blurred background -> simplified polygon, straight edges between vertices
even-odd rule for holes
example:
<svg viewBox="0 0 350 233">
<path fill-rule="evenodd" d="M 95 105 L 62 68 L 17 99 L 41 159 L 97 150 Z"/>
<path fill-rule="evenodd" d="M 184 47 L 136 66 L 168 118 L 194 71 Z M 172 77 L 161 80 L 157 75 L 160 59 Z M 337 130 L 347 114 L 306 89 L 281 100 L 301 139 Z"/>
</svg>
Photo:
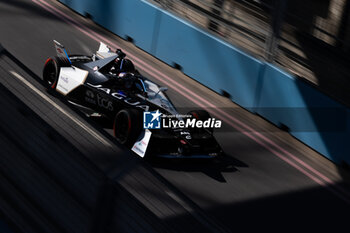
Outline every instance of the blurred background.
<svg viewBox="0 0 350 233">
<path fill-rule="evenodd" d="M 177 1 L 165 0 L 150 0 L 159 4 L 163 8 L 195 24 L 205 30 L 236 46 L 254 56 L 281 66 L 301 78 L 305 79 L 318 87 L 329 95 L 350 107 L 350 81 L 348 68 L 350 51 L 350 21 L 349 16 L 350 4 L 348 0 L 265 0 L 181 0 Z"/>
</svg>

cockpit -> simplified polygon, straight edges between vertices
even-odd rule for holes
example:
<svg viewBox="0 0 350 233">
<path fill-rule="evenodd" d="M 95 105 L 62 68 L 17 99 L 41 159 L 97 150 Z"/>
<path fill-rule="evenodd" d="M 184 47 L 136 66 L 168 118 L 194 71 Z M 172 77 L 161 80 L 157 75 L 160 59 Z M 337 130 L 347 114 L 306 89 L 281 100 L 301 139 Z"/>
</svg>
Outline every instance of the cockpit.
<svg viewBox="0 0 350 233">
<path fill-rule="evenodd" d="M 145 97 L 147 97 L 147 92 L 143 78 L 139 75 L 135 75 L 134 73 L 122 72 L 117 75 L 112 77 L 111 78 L 111 82 L 113 82 L 115 90 L 116 89 L 121 90 L 130 93 L 135 94 L 139 94 Z"/>
<path fill-rule="evenodd" d="M 119 58 L 117 58 L 111 62 L 110 66 L 106 68 L 110 70 L 107 72 L 111 75 L 117 75 L 122 72 L 134 72 L 135 70 L 135 68 L 133 64 L 129 59 L 121 58 L 117 57 Z"/>
</svg>

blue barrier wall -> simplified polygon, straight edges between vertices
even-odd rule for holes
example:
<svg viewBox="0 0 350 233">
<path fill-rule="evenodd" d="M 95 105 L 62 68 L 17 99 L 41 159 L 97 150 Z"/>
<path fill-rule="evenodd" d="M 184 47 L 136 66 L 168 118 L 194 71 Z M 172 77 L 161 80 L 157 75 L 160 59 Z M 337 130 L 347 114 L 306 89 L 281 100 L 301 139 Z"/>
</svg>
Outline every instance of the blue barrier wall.
<svg viewBox="0 0 350 233">
<path fill-rule="evenodd" d="M 254 107 L 255 93 L 257 86 L 258 74 L 263 63 L 242 52 L 231 45 L 220 40 L 184 21 L 152 5 L 145 1 L 135 0 L 106 0 L 102 2 L 90 0 L 60 0 L 81 14 L 89 13 L 95 22 L 114 32 L 118 35 L 125 38 L 128 36 L 133 38 L 135 44 L 139 47 L 171 65 L 175 63 L 179 64 L 183 68 L 183 72 L 203 84 L 220 93 L 224 91 L 230 94 L 233 101 L 242 106 L 249 109 Z"/>
<path fill-rule="evenodd" d="M 223 90 L 230 94 L 233 101 L 246 108 L 254 107 L 255 94 L 262 62 L 242 52 L 231 45 L 222 41 L 186 22 L 166 12 L 162 12 L 160 26 L 158 36 L 155 56 L 169 64 L 177 63 L 181 66 L 184 73 L 203 84 L 220 93 Z"/>
<path fill-rule="evenodd" d="M 79 0 L 81 1 L 73 0 L 58 0 L 68 6 L 72 9 L 83 15 L 86 10 L 87 9 L 89 8 L 87 4 L 88 2 L 92 2 L 90 1 L 85 1 Z"/>
<path fill-rule="evenodd" d="M 87 13 L 91 15 L 93 20 L 107 29 L 124 38 L 125 39 L 128 37 L 132 38 L 135 45 L 152 54 L 154 53 L 154 45 L 155 41 L 154 37 L 157 32 L 160 14 L 160 12 L 157 8 L 145 1 L 135 0 L 105 0 L 101 1 L 93 0 L 61 0 L 61 2 L 67 5 L 79 13 L 83 15 Z"/>
<path fill-rule="evenodd" d="M 260 95 L 258 98 L 258 106 L 257 113 L 277 125 L 287 126 L 291 134 L 303 142 L 335 162 L 340 162 L 345 159 L 350 150 L 350 146 L 346 141 L 346 137 L 350 131 L 347 131 L 347 109 L 343 106 L 317 90 L 312 86 L 277 68 L 271 65 L 267 65 L 262 79 L 263 81 Z"/>
<path fill-rule="evenodd" d="M 350 110 L 318 91 L 312 86 L 295 78 L 295 77 L 272 65 L 258 60 L 187 22 L 158 8 L 143 0 L 120 0 L 116 1 L 110 0 L 99 1 L 93 0 L 60 0 L 81 14 L 89 13 L 94 21 L 122 37 L 132 37 L 136 45 L 167 63 L 171 65 L 178 64 L 183 68 L 183 72 L 199 82 L 220 93 L 223 90 L 230 94 L 233 101 L 249 110 L 253 110 L 273 123 L 279 126 L 288 127 L 292 135 L 333 161 L 338 162 L 345 161 L 350 164 L 350 143 L 347 143 L 347 138 L 350 138 L 350 127 L 348 123 L 350 119 Z"/>
</svg>

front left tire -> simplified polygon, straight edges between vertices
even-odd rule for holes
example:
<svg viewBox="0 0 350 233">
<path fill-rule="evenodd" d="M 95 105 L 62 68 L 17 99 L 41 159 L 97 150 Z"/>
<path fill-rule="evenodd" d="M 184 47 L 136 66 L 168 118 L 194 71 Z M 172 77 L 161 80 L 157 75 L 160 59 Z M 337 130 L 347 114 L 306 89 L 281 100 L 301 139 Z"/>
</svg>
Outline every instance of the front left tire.
<svg viewBox="0 0 350 233">
<path fill-rule="evenodd" d="M 68 59 L 67 58 L 59 57 L 52 57 L 48 59 L 47 59 L 44 66 L 43 73 L 43 80 L 45 84 L 45 85 L 49 90 L 53 90 L 56 88 L 61 67 L 70 67 L 71 65 Z"/>
</svg>

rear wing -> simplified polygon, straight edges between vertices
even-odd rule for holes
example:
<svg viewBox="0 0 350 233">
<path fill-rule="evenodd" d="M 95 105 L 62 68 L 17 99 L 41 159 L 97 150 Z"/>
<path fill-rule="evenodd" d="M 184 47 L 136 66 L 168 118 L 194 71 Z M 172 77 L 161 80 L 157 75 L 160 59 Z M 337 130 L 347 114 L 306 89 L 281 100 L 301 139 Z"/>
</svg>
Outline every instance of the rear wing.
<svg viewBox="0 0 350 233">
<path fill-rule="evenodd" d="M 72 64 L 72 63 L 68 55 L 68 54 L 65 49 L 63 45 L 58 42 L 59 41 L 54 40 L 53 42 L 54 42 L 56 52 L 58 57 L 63 57 L 68 59 L 71 64 Z"/>
</svg>

